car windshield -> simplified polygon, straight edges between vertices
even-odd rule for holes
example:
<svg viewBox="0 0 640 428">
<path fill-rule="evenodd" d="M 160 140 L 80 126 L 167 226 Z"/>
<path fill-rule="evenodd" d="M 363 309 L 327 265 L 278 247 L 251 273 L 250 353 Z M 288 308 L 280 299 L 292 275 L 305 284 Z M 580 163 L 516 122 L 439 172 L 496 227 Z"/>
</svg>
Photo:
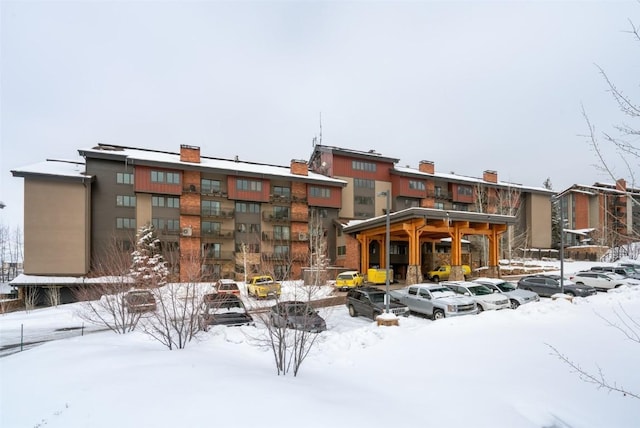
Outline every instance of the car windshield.
<svg viewBox="0 0 640 428">
<path fill-rule="evenodd" d="M 624 279 L 624 277 L 623 276 L 616 273 L 606 273 L 606 275 L 612 279 L 617 280 Z"/>
<path fill-rule="evenodd" d="M 374 303 L 384 303 L 384 299 L 385 293 L 379 292 L 381 293 L 371 293 L 369 294 L 370 300 Z"/>
<path fill-rule="evenodd" d="M 314 315 L 316 312 L 311 308 L 307 305 L 292 305 L 287 308 L 287 311 L 289 315 L 298 316 L 307 316 Z"/>
<path fill-rule="evenodd" d="M 493 294 L 493 292 L 491 289 L 484 285 L 475 285 L 477 286 L 472 286 L 468 287 L 470 292 L 474 295 L 486 295 Z"/>
<path fill-rule="evenodd" d="M 517 288 L 513 283 L 507 282 L 503 282 L 495 285 L 503 292 L 507 292 L 515 290 Z"/>
</svg>

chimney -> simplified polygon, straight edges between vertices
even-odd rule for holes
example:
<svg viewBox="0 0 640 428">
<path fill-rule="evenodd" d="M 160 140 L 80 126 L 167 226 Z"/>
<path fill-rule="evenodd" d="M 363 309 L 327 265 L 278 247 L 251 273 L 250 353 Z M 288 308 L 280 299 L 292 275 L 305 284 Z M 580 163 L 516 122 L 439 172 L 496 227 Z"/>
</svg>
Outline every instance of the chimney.
<svg viewBox="0 0 640 428">
<path fill-rule="evenodd" d="M 431 161 L 423 160 L 419 162 L 419 171 L 425 173 L 434 174 L 435 172 L 435 166 L 433 162 Z"/>
<path fill-rule="evenodd" d="M 616 180 L 616 190 L 623 191 L 621 192 L 626 192 L 627 188 L 626 187 L 626 183 L 625 179 L 621 179 L 623 178 Z"/>
<path fill-rule="evenodd" d="M 308 176 L 308 165 L 306 161 L 302 160 L 300 160 L 292 159 L 291 162 L 290 166 L 291 172 L 292 174 L 299 175 Z"/>
<path fill-rule="evenodd" d="M 493 183 L 497 183 L 498 181 L 498 174 L 496 171 L 490 170 L 485 170 L 483 173 L 483 180 L 487 182 Z"/>
<path fill-rule="evenodd" d="M 200 147 L 194 146 L 184 145 L 180 145 L 180 161 L 183 162 L 200 163 Z"/>
</svg>

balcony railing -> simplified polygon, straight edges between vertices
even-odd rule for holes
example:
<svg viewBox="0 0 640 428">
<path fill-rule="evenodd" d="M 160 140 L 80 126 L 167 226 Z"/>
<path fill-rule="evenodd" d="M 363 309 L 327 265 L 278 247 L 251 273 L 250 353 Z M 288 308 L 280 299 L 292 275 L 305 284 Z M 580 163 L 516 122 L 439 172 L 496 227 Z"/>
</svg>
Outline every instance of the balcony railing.
<svg viewBox="0 0 640 428">
<path fill-rule="evenodd" d="M 235 235 L 235 231 L 233 230 L 202 230 L 202 237 L 215 238 L 232 239 Z"/>
<path fill-rule="evenodd" d="M 234 260 L 236 254 L 232 251 L 216 251 L 218 252 L 205 253 L 203 257 L 204 261 L 205 262 L 209 262 L 209 263 L 213 262 L 217 260 Z"/>
</svg>

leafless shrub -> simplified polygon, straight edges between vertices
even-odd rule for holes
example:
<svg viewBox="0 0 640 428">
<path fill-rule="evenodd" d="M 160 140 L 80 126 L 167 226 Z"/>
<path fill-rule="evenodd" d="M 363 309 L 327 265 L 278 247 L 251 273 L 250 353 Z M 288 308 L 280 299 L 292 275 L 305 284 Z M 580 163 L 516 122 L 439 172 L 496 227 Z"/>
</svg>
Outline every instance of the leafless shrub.
<svg viewBox="0 0 640 428">
<path fill-rule="evenodd" d="M 143 332 L 158 341 L 171 350 L 185 348 L 190 341 L 194 339 L 199 330 L 198 320 L 202 307 L 201 303 L 204 292 L 197 282 L 189 283 L 172 283 L 161 287 L 150 289 L 157 302 L 157 310 L 142 318 L 140 325 Z"/>
<path fill-rule="evenodd" d="M 53 307 L 57 307 L 60 303 L 61 294 L 61 290 L 60 287 L 56 286 L 48 286 L 46 289 L 46 294 L 49 305 Z"/>
<path fill-rule="evenodd" d="M 25 310 L 28 312 L 34 309 L 39 299 L 40 295 L 40 288 L 36 286 L 27 286 L 24 290 L 24 296 Z"/>
</svg>

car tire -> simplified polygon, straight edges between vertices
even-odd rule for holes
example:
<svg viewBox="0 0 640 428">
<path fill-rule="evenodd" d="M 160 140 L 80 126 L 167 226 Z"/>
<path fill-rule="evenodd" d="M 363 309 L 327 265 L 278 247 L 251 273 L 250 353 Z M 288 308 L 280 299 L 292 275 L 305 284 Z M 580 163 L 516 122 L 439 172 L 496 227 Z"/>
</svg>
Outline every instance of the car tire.
<svg viewBox="0 0 640 428">
<path fill-rule="evenodd" d="M 445 315 L 443 311 L 439 309 L 435 309 L 433 313 L 433 317 L 432 317 L 434 321 L 437 320 L 445 318 Z"/>
<path fill-rule="evenodd" d="M 517 309 L 520 305 L 518 301 L 514 299 L 510 299 L 510 305 L 511 309 Z"/>
<path fill-rule="evenodd" d="M 439 277 L 437 276 L 433 276 L 432 279 L 433 282 L 438 283 L 439 281 Z"/>
<path fill-rule="evenodd" d="M 478 312 L 479 313 L 483 312 L 484 310 L 484 308 L 479 304 L 477 304 Z"/>
<path fill-rule="evenodd" d="M 353 305 L 349 305 L 348 307 L 349 315 L 352 317 L 356 317 L 358 315 L 356 310 L 355 309 Z"/>
<path fill-rule="evenodd" d="M 565 291 L 565 293 L 563 293 L 571 297 L 575 297 L 576 296 L 574 292 L 572 291 Z"/>
<path fill-rule="evenodd" d="M 373 311 L 372 314 L 372 320 L 375 321 L 378 316 L 382 314 L 376 311 Z"/>
</svg>

